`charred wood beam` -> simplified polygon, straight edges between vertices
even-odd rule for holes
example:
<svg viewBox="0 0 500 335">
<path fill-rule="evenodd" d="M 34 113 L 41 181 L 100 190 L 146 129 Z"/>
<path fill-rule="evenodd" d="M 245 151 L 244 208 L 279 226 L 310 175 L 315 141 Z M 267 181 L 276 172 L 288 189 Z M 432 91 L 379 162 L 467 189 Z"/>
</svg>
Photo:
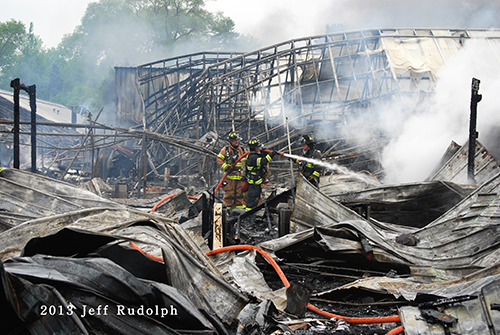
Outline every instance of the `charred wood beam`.
<svg viewBox="0 0 500 335">
<path fill-rule="evenodd" d="M 13 145 L 14 149 L 13 156 L 13 167 L 18 170 L 20 166 L 20 152 L 19 137 L 20 113 L 20 104 L 19 100 L 20 88 L 20 80 L 21 79 L 17 78 L 11 81 L 10 85 L 14 90 L 14 98 L 13 96 L 14 104 L 14 119 L 13 123 L 14 123 L 13 133 L 14 141 Z"/>
<path fill-rule="evenodd" d="M 469 140 L 468 163 L 468 169 L 467 169 L 469 181 L 473 184 L 475 184 L 475 179 L 474 175 L 475 169 L 476 141 L 478 134 L 476 130 L 477 118 L 477 104 L 482 100 L 482 95 L 478 94 L 480 81 L 479 79 L 473 78 L 471 88 L 471 99 L 470 108 L 471 112 L 470 115 Z"/>
<path fill-rule="evenodd" d="M 20 110 L 19 95 L 21 89 L 27 92 L 29 96 L 31 113 L 31 119 L 29 123 L 31 126 L 31 165 L 31 171 L 36 173 L 36 85 L 27 86 L 21 83 L 19 77 L 11 81 L 10 85 L 14 90 L 14 155 L 14 160 L 13 164 L 14 168 L 19 168 L 20 163 L 19 154 L 19 140 Z"/>
</svg>

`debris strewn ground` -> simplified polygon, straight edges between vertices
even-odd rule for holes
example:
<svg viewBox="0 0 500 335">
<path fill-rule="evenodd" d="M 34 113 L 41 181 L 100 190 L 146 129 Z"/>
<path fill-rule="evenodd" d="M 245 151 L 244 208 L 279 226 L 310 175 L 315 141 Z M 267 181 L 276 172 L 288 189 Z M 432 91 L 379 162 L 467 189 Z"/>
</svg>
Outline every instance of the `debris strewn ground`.
<svg viewBox="0 0 500 335">
<path fill-rule="evenodd" d="M 385 186 L 365 185 L 366 189 L 345 192 L 341 184 L 350 181 L 339 174 L 337 187 L 334 174 L 327 179 L 326 194 L 300 177 L 295 188 L 265 187 L 268 195 L 262 205 L 249 212 L 230 211 L 226 218 L 226 249 L 210 250 L 212 235 L 206 226 L 212 198 L 209 190 L 181 189 L 139 202 L 107 199 L 92 192 L 42 176 L 12 169 L 3 169 L 0 181 L 6 200 L 2 205 L 0 242 L 2 295 L 1 323 L 8 334 L 94 333 L 99 334 L 391 334 L 436 334 L 492 333 L 500 331 L 499 257 L 500 231 L 498 223 L 500 175 L 491 173 L 480 185 L 473 187 L 445 180 L 430 181 L 420 184 Z M 285 235 L 282 221 L 285 211 L 290 211 L 290 231 Z"/>
</svg>

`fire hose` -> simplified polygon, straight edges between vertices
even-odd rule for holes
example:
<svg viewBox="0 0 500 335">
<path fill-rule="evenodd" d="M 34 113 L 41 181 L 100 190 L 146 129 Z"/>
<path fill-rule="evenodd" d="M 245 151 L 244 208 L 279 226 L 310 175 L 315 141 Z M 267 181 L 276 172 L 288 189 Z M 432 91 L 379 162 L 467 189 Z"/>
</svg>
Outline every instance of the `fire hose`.
<svg viewBox="0 0 500 335">
<path fill-rule="evenodd" d="M 307 307 L 309 310 L 317 314 L 330 318 L 334 318 L 341 319 L 349 323 L 358 324 L 394 323 L 401 322 L 401 319 L 399 315 L 376 317 L 348 317 L 335 314 L 324 311 L 309 303 Z M 249 245 L 236 245 L 224 247 L 207 252 L 206 255 L 211 256 L 219 253 L 231 251 L 249 250 L 257 252 L 263 256 L 275 270 L 285 287 L 289 287 L 290 283 L 281 269 L 274 259 L 267 253 L 263 250 L 257 247 Z M 153 255 L 142 250 L 133 242 L 131 242 L 131 246 L 142 253 L 146 256 L 156 261 L 163 262 L 163 258 Z M 404 332 L 403 325 L 390 330 L 386 335 L 396 335 Z M 154 212 L 163 202 L 175 196 L 176 195 L 169 195 L 161 200 L 151 209 L 150 213 Z M 227 171 L 219 183 L 214 192 L 213 198 L 225 179 L 229 171 Z M 238 158 L 231 168 L 233 168 L 238 162 L 249 154 L 247 151 L 245 154 Z M 272 153 L 272 151 L 264 149 L 265 152 Z M 195 197 L 187 196 L 191 199 L 198 199 Z M 284 153 L 278 153 L 283 156 L 284 156 Z"/>
<path fill-rule="evenodd" d="M 218 184 L 215 190 L 213 195 L 213 199 L 215 199 L 215 197 L 219 189 L 224 181 L 226 177 L 229 173 L 236 165 L 238 163 L 245 157 L 250 153 L 248 152 L 246 152 L 235 161 L 231 167 L 227 170 Z"/>
<path fill-rule="evenodd" d="M 177 195 L 175 194 L 171 195 L 169 195 L 160 200 L 159 202 L 155 204 L 155 206 L 151 209 L 149 213 L 153 213 L 162 203 L 171 198 Z M 198 198 L 193 196 L 188 196 L 188 198 L 194 200 L 198 200 Z"/>
<path fill-rule="evenodd" d="M 309 303 L 307 307 L 310 311 L 329 318 L 335 318 L 344 320 L 349 323 L 358 324 L 394 323 L 401 322 L 401 319 L 399 315 L 376 317 L 348 317 L 335 314 L 324 311 L 316 307 Z M 264 257 L 274 269 L 278 275 L 285 287 L 289 287 L 290 283 L 281 269 L 274 259 L 265 251 L 257 247 L 249 245 L 236 245 L 219 248 L 208 252 L 205 255 L 210 256 L 224 252 L 245 250 L 256 251 Z M 139 248 L 134 242 L 130 242 L 132 247 L 152 259 L 158 261 L 163 262 L 162 258 L 148 253 Z M 402 326 L 395 328 L 385 335 L 394 335 L 402 333 L 404 331 Z"/>
</svg>

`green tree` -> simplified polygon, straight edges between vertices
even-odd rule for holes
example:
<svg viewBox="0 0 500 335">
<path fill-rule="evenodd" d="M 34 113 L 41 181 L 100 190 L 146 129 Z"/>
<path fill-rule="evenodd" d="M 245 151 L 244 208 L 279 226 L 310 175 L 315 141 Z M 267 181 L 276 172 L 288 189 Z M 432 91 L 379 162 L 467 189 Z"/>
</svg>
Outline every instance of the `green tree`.
<svg viewBox="0 0 500 335">
<path fill-rule="evenodd" d="M 10 81 L 16 78 L 20 78 L 22 83 L 28 85 L 37 84 L 37 98 L 48 100 L 51 96 L 50 85 L 51 70 L 53 69 L 53 61 L 55 53 L 55 49 L 45 50 L 41 39 L 34 34 L 34 26 L 32 22 L 27 32 L 24 24 L 18 21 L 12 20 L 4 23 L 0 23 L 0 87 L 4 89 L 10 89 Z"/>
<path fill-rule="evenodd" d="M 114 66 L 134 66 L 183 54 L 204 51 L 246 51 L 240 46 L 251 47 L 248 37 L 242 39 L 234 30 L 234 22 L 220 13 L 211 13 L 204 8 L 206 0 L 100 0 L 89 4 L 80 24 L 73 33 L 65 36 L 57 48 L 44 49 L 41 39 L 34 34 L 34 28 L 31 23 L 28 31 L 23 23 L 13 20 L 0 24 L 0 87 L 8 89 L 11 80 L 18 77 L 26 85 L 37 84 L 37 97 L 66 105 L 76 105 L 97 109 L 110 103 L 114 98 Z"/>
<path fill-rule="evenodd" d="M 24 46 L 26 45 L 27 35 L 25 26 L 21 21 L 11 20 L 6 22 L 0 22 L 0 84 L 2 88 L 8 88 L 9 83 L 5 84 L 6 69 L 16 64 Z"/>
<path fill-rule="evenodd" d="M 4 66 L 11 64 L 15 55 L 20 53 L 21 48 L 24 46 L 26 39 L 26 29 L 23 23 L 19 21 L 13 20 L 5 22 L 0 22 L 0 69 Z"/>
<path fill-rule="evenodd" d="M 60 58 L 59 68 L 63 82 L 63 89 L 54 99 L 61 103 L 81 105 L 88 102 L 95 108 L 105 105 L 110 97 L 109 87 L 104 94 L 96 91 L 108 86 L 113 80 L 114 66 L 134 66 L 149 62 L 182 54 L 194 52 L 227 49 L 230 44 L 238 39 L 238 35 L 234 31 L 234 22 L 220 13 L 211 13 L 204 9 L 205 0 L 101 0 L 89 4 L 79 26 L 75 29 L 74 33 L 65 37 L 58 47 Z M 79 96 L 79 101 L 68 101 Z"/>
</svg>

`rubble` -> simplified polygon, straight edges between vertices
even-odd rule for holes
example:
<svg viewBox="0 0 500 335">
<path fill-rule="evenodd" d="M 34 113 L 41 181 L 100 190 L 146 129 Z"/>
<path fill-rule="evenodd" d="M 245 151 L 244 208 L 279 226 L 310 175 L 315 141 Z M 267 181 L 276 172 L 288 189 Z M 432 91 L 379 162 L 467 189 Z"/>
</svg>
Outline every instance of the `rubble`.
<svg viewBox="0 0 500 335">
<path fill-rule="evenodd" d="M 3 169 L 0 180 L 5 198 L 0 215 L 4 230 L 0 235 L 2 321 L 8 332 L 31 331 L 44 334 L 56 331 L 68 333 L 221 334 L 401 334 L 481 333 L 498 330 L 499 240 L 497 218 L 500 175 L 490 159 L 482 184 L 471 186 L 436 178 L 420 183 L 381 186 L 375 179 L 369 183 L 356 183 L 356 177 L 337 174 L 324 179 L 319 190 L 300 176 L 294 189 L 267 185 L 265 202 L 250 211 L 228 213 L 223 226 L 225 233 L 224 247 L 211 251 L 210 210 L 214 198 L 210 190 L 172 189 L 170 193 L 142 199 L 103 198 L 117 195 L 99 179 L 92 180 L 92 192 L 61 181 L 15 169 Z M 443 158 L 441 171 L 451 165 Z M 456 162 L 456 154 L 447 154 L 447 159 Z"/>
</svg>

